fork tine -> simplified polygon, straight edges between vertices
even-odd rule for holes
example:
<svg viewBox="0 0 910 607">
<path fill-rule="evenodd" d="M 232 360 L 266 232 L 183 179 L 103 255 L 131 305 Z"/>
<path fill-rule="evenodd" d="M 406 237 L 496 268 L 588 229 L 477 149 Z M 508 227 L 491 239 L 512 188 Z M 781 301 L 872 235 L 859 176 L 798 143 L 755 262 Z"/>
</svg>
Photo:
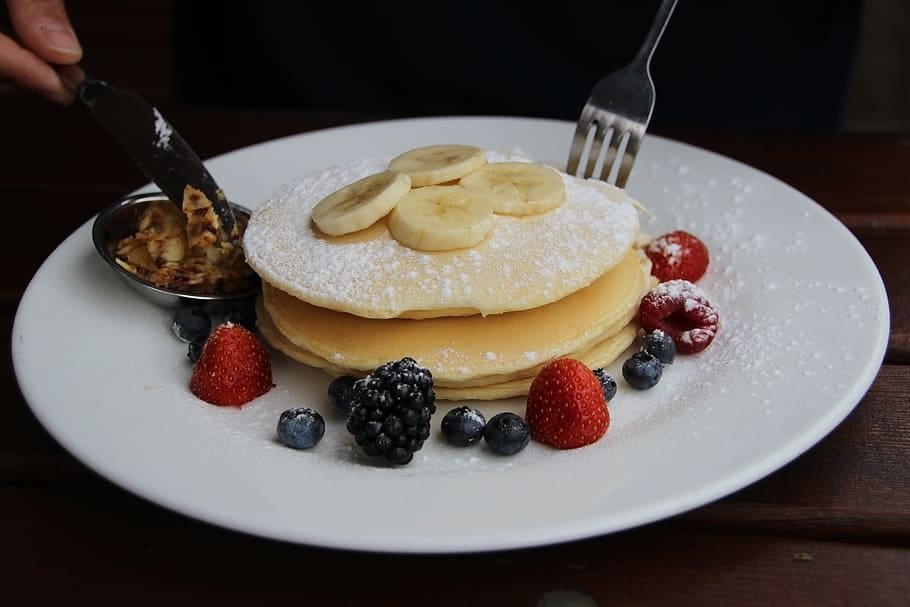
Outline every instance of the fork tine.
<svg viewBox="0 0 910 607">
<path fill-rule="evenodd" d="M 650 119 L 654 104 L 654 87 L 650 72 L 650 59 L 678 0 L 661 0 L 653 23 L 642 46 L 630 63 L 608 74 L 595 84 L 583 109 L 578 124 L 569 163 L 573 173 L 577 168 L 584 148 L 579 137 L 579 130 L 582 124 L 587 132 L 592 121 L 597 125 L 592 148 L 588 155 L 585 178 L 593 178 L 605 139 L 608 144 L 601 166 L 599 179 L 609 183 L 611 174 L 616 172 L 615 185 L 624 188 L 630 174 Z"/>
<path fill-rule="evenodd" d="M 620 188 L 624 188 L 629 176 L 641 145 L 642 139 L 641 134 L 635 131 L 629 131 L 629 135 L 625 150 L 622 157 L 615 185 Z"/>
<path fill-rule="evenodd" d="M 601 154 L 605 140 L 610 130 L 610 125 L 605 123 L 599 118 L 595 123 L 596 128 L 594 137 L 591 146 L 584 175 L 585 178 L 591 178 L 595 173 L 597 162 Z"/>
<path fill-rule="evenodd" d="M 609 178 L 614 166 L 621 143 L 624 135 L 620 130 L 619 124 L 614 124 L 612 130 L 602 167 L 601 173 L 598 179 L 610 183 Z"/>
<path fill-rule="evenodd" d="M 583 117 L 578 120 L 574 137 L 572 142 L 569 159 L 566 171 L 568 174 L 575 175 L 577 170 L 587 142 L 588 134 L 590 130 L 591 123 Z"/>
</svg>

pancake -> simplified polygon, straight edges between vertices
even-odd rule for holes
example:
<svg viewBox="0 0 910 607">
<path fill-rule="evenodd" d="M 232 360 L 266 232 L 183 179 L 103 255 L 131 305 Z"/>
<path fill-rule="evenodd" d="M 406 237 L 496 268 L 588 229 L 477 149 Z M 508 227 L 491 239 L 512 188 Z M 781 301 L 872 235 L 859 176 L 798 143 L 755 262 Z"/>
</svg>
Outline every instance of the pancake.
<svg viewBox="0 0 910 607">
<path fill-rule="evenodd" d="M 493 379 L 480 385 L 445 385 L 434 378 L 434 388 L 439 399 L 446 400 L 487 400 L 526 395 L 535 375 L 544 362 L 537 366 L 527 369 L 523 375 L 510 378 Z M 331 376 L 351 375 L 362 378 L 367 372 L 340 367 L 286 340 L 271 321 L 260 302 L 258 326 L 262 335 L 271 346 L 293 359 L 306 365 L 321 369 Z M 609 365 L 627 348 L 635 341 L 639 328 L 637 323 L 633 322 L 622 327 L 618 332 L 596 344 L 582 353 L 569 353 L 568 355 L 581 361 L 593 369 Z"/>
<path fill-rule="evenodd" d="M 266 282 L 263 286 L 263 310 L 281 338 L 329 364 L 330 368 L 365 373 L 389 361 L 410 355 L 433 372 L 435 382 L 440 386 L 476 383 L 479 378 L 498 376 L 497 382 L 523 376 L 547 360 L 577 352 L 583 352 L 618 332 L 634 318 L 642 295 L 652 287 L 649 260 L 636 248 L 626 254 L 621 262 L 590 285 L 554 303 L 528 310 L 485 316 L 480 315 L 423 319 L 369 319 L 312 305 L 281 291 Z"/>
<path fill-rule="evenodd" d="M 368 174 L 386 170 L 388 159 L 371 159 L 345 164 L 290 182 L 278 189 L 253 213 L 242 242 L 249 265 L 275 290 L 319 308 L 370 319 L 431 318 L 464 315 L 493 315 L 533 309 L 552 304 L 589 285 L 623 260 L 639 235 L 637 204 L 620 189 L 559 173 L 567 191 L 564 204 L 536 215 L 518 216 L 496 215 L 494 231 L 481 243 L 469 249 L 433 252 L 419 251 L 404 246 L 392 237 L 384 220 L 360 232 L 332 238 L 318 231 L 310 219 L 313 208 L 328 194 Z M 517 156 L 486 152 L 490 162 L 525 160 Z"/>
</svg>

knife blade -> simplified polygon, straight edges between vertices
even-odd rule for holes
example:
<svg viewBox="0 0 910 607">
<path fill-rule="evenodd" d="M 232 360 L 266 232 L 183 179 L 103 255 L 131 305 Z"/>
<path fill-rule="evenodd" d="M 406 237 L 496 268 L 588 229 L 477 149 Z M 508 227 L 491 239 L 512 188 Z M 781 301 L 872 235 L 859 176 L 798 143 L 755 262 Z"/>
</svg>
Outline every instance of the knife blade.
<svg viewBox="0 0 910 607">
<path fill-rule="evenodd" d="M 184 189 L 188 185 L 200 190 L 212 203 L 226 234 L 233 235 L 235 223 L 235 217 L 223 191 L 195 152 L 154 106 L 133 91 L 117 88 L 104 81 L 86 78 L 78 85 L 78 97 L 93 115 L 129 154 L 139 169 L 175 204 L 182 206 Z"/>
</svg>

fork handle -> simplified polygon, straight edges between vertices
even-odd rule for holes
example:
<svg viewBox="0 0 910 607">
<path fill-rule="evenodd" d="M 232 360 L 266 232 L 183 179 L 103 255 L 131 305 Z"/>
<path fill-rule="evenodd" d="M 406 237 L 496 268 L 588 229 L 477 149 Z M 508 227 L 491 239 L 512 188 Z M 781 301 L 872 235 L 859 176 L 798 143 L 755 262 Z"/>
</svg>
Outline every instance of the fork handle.
<svg viewBox="0 0 910 607">
<path fill-rule="evenodd" d="M 663 0 L 659 7 L 650 30 L 645 40 L 633 61 L 647 67 L 649 66 L 651 58 L 676 5 L 677 0 Z"/>
</svg>

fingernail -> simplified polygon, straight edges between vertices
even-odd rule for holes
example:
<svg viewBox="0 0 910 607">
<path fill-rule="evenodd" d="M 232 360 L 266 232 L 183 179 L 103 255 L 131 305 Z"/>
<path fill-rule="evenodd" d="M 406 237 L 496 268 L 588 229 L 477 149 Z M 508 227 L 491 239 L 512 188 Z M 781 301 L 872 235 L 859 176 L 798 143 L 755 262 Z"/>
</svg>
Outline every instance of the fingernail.
<svg viewBox="0 0 910 607">
<path fill-rule="evenodd" d="M 79 85 L 85 78 L 85 74 L 81 67 L 77 64 L 55 68 L 61 81 L 66 88 L 73 92 L 77 91 Z"/>
<path fill-rule="evenodd" d="M 75 101 L 75 92 L 65 88 L 50 92 L 48 95 L 51 100 L 59 105 L 68 106 Z"/>
<path fill-rule="evenodd" d="M 70 54 L 79 54 L 83 51 L 74 33 L 69 27 L 62 23 L 52 21 L 46 23 L 41 26 L 41 30 L 44 37 L 53 50 Z"/>
</svg>

